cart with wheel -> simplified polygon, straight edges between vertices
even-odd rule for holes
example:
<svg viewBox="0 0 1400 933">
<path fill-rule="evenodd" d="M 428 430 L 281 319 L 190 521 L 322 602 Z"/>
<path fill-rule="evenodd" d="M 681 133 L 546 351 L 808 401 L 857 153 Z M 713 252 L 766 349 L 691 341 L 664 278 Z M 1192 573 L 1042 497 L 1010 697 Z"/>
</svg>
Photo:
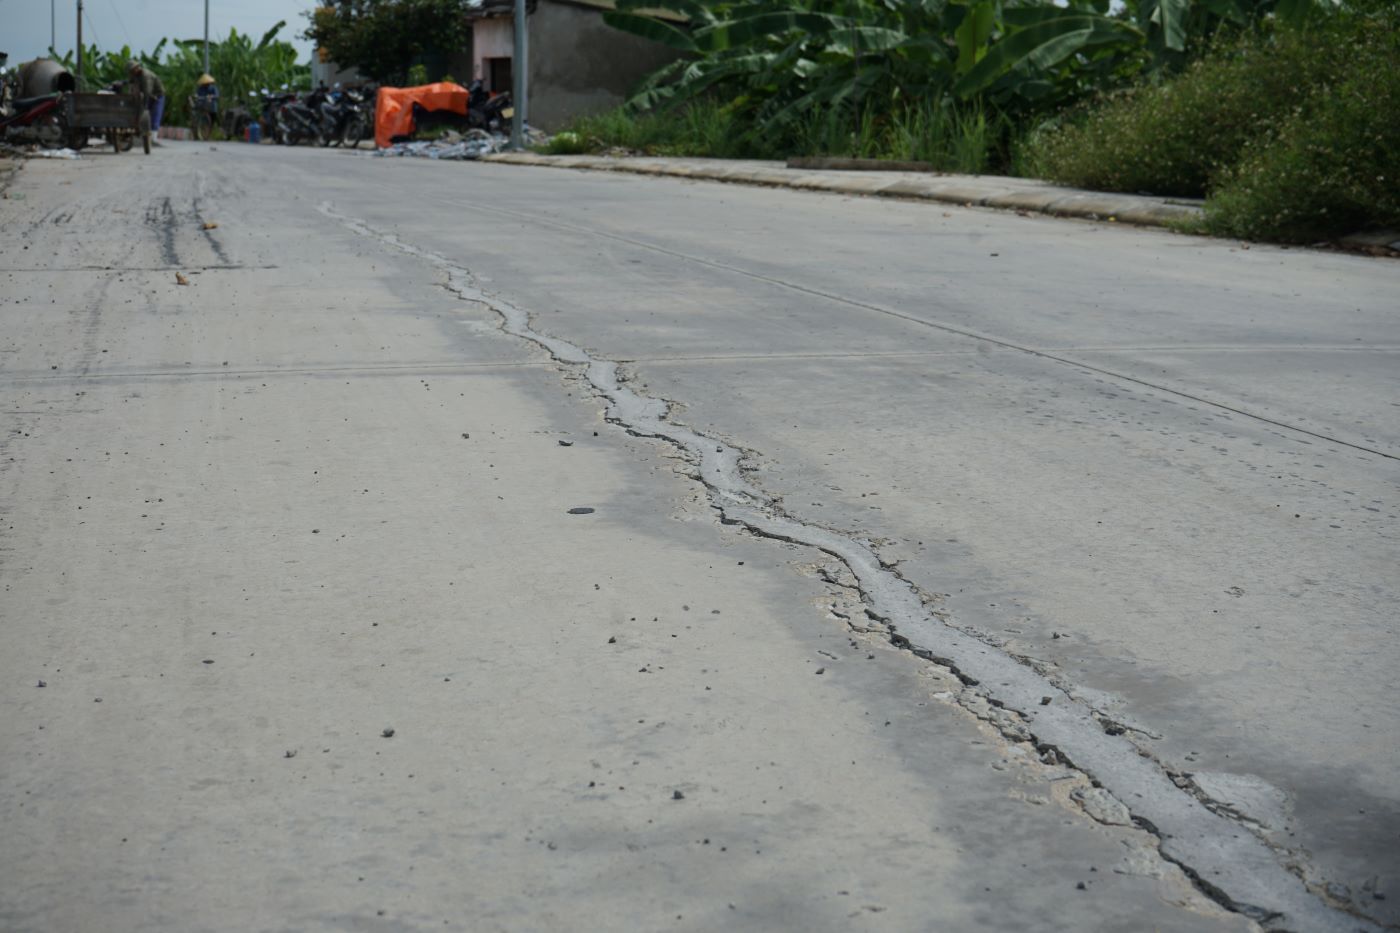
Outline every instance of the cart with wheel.
<svg viewBox="0 0 1400 933">
<path fill-rule="evenodd" d="M 74 149 L 83 148 L 91 135 L 102 135 L 118 154 L 130 148 L 139 137 L 146 155 L 151 153 L 151 123 L 149 111 L 142 96 L 117 93 L 74 93 L 67 94 L 65 118 L 69 131 L 69 146 Z"/>
</svg>

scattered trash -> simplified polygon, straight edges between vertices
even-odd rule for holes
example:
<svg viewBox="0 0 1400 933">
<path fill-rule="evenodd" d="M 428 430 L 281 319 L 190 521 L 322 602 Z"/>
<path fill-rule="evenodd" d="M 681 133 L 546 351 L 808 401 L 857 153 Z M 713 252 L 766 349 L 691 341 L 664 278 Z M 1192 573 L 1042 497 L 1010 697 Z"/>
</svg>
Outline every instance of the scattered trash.
<svg viewBox="0 0 1400 933">
<path fill-rule="evenodd" d="M 591 514 L 595 512 L 595 509 L 591 507 L 576 507 L 568 510 L 568 514 L 580 515 L 585 514 Z"/>
<path fill-rule="evenodd" d="M 189 279 L 178 271 L 175 276 L 177 285 L 186 286 L 190 284 Z"/>
<path fill-rule="evenodd" d="M 380 157 L 401 157 L 405 156 L 445 160 L 473 160 L 508 149 L 510 142 L 509 136 L 501 133 L 493 133 L 480 129 L 472 129 L 463 134 L 451 130 L 438 140 L 424 140 L 395 143 L 390 146 L 376 149 L 372 154 Z M 541 131 L 526 126 L 524 143 L 527 148 L 539 147 L 549 141 L 550 137 Z"/>
<path fill-rule="evenodd" d="M 32 157 L 76 160 L 80 158 L 79 152 L 69 148 L 53 149 L 44 149 L 40 148 L 31 151 L 25 154 Z"/>
<path fill-rule="evenodd" d="M 685 795 L 679 790 L 673 790 L 672 800 L 681 800 L 685 799 Z"/>
<path fill-rule="evenodd" d="M 373 153 L 377 156 L 407 156 L 443 160 L 472 160 L 501 151 L 510 143 L 506 136 L 477 129 L 468 131 L 464 136 L 454 139 L 455 133 L 443 140 L 402 142 L 378 149 Z"/>
<path fill-rule="evenodd" d="M 386 727 L 381 731 L 381 736 L 385 738 L 392 738 L 395 734 L 396 730 L 392 727 Z"/>
<path fill-rule="evenodd" d="M 210 230 L 217 229 L 219 225 L 217 222 L 205 222 L 202 226 L 202 230 Z"/>
</svg>

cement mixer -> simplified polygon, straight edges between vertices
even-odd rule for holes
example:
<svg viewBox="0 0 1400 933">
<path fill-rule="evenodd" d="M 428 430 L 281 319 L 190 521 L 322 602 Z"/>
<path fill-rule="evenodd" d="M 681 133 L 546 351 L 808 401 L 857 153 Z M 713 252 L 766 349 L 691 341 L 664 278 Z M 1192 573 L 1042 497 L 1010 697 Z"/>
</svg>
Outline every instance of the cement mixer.
<svg viewBox="0 0 1400 933">
<path fill-rule="evenodd" d="M 78 85 L 73 74 L 57 61 L 50 59 L 36 59 L 20 64 L 17 69 L 17 98 L 32 98 L 54 93 L 63 93 L 75 91 Z"/>
</svg>

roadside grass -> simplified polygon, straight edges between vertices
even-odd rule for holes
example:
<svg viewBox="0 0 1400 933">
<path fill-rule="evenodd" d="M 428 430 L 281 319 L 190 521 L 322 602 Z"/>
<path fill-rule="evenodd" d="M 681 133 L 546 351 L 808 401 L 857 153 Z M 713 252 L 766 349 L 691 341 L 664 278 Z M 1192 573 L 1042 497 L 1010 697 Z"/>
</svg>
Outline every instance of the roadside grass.
<svg viewBox="0 0 1400 933">
<path fill-rule="evenodd" d="M 1029 132 L 1017 146 L 1013 163 L 1021 173 L 1081 188 L 1207 198 L 1204 218 L 1189 227 L 1197 233 L 1287 242 L 1313 242 L 1373 227 L 1400 225 L 1400 8 L 1380 4 L 1368 10 L 1341 14 L 1303 29 L 1263 29 L 1218 45 L 1176 78 L 1122 92 L 1075 109 Z"/>
<path fill-rule="evenodd" d="M 576 154 L 623 150 L 646 155 L 770 159 L 814 155 L 927 161 L 942 171 L 982 174 L 995 166 L 1011 125 L 1005 118 L 978 105 L 959 108 L 927 103 L 886 114 L 857 111 L 853 106 L 809 113 L 781 130 L 744 126 L 731 109 L 711 100 L 699 100 L 679 109 L 637 112 L 624 107 L 576 120 L 537 150 L 547 154 Z"/>
<path fill-rule="evenodd" d="M 1389 29 L 1361 29 L 1342 42 L 1348 66 L 1266 134 L 1247 142 L 1236 163 L 1221 173 L 1206 206 L 1203 229 L 1217 235 L 1306 243 L 1372 228 L 1400 229 L 1400 14 L 1394 16 Z"/>
<path fill-rule="evenodd" d="M 761 157 L 759 151 L 746 140 L 730 112 L 713 101 L 698 101 L 683 109 L 637 112 L 622 107 L 577 119 L 537 150 L 549 154 L 575 154 L 619 149 L 648 155 L 695 156 L 722 158 Z"/>
<path fill-rule="evenodd" d="M 1220 171 L 1236 163 L 1248 142 L 1274 129 L 1336 71 L 1335 54 L 1298 31 L 1254 33 L 1220 45 L 1174 79 L 1121 91 L 1067 112 L 1030 133 L 1023 144 L 1022 165 L 1032 173 L 1058 183 L 1101 190 L 1144 191 L 1171 196 L 1204 197 Z"/>
<path fill-rule="evenodd" d="M 1373 228 L 1400 228 L 1400 4 L 1391 0 L 1355 0 L 1341 11 L 1288 29 L 1271 23 L 1221 38 L 1176 76 L 1156 75 L 1029 125 L 983 103 L 928 100 L 889 107 L 845 105 L 813 110 L 783 125 L 749 126 L 739 106 L 704 97 L 677 108 L 640 112 L 624 107 L 579 120 L 540 149 L 555 154 L 619 150 L 647 155 L 770 159 L 818 155 L 929 162 L 936 170 L 970 174 L 1004 172 L 1088 189 L 1207 199 L 1204 217 L 1184 227 L 1196 233 L 1285 242 L 1313 242 Z"/>
</svg>

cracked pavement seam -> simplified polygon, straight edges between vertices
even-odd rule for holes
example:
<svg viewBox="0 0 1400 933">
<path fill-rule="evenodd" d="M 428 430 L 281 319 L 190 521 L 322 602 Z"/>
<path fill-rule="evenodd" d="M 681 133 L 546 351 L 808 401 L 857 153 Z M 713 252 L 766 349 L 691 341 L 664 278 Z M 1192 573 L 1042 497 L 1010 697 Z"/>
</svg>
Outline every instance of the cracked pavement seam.
<svg viewBox="0 0 1400 933">
<path fill-rule="evenodd" d="M 955 674 L 967 687 L 953 700 L 1016 742 L 1029 741 L 1046 761 L 1057 761 L 1075 769 L 1126 805 L 1135 824 L 1158 837 L 1161 857 L 1179 867 L 1210 898 L 1274 931 L 1380 931 L 1380 926 L 1328 904 L 1315 892 L 1321 882 L 1304 883 L 1296 855 L 1274 849 L 1256 835 L 1250 824 L 1133 744 L 1126 733 L 1134 728 L 1110 720 L 1059 679 L 938 617 L 926 598 L 879 557 L 870 543 L 787 516 L 770 497 L 745 480 L 741 467 L 744 451 L 669 421 L 670 403 L 631 390 L 617 362 L 596 358 L 575 344 L 534 330 L 527 312 L 481 289 L 468 269 L 321 204 L 317 210 L 356 233 L 428 264 L 446 275 L 445 288 L 462 300 L 483 305 L 500 315 L 504 332 L 542 347 L 560 364 L 582 368 L 590 385 L 607 403 L 606 419 L 633 435 L 667 441 L 689 455 L 723 524 L 739 526 L 758 536 L 816 549 L 838 559 L 851 573 L 869 616 L 887 626 L 892 643 Z"/>
</svg>

